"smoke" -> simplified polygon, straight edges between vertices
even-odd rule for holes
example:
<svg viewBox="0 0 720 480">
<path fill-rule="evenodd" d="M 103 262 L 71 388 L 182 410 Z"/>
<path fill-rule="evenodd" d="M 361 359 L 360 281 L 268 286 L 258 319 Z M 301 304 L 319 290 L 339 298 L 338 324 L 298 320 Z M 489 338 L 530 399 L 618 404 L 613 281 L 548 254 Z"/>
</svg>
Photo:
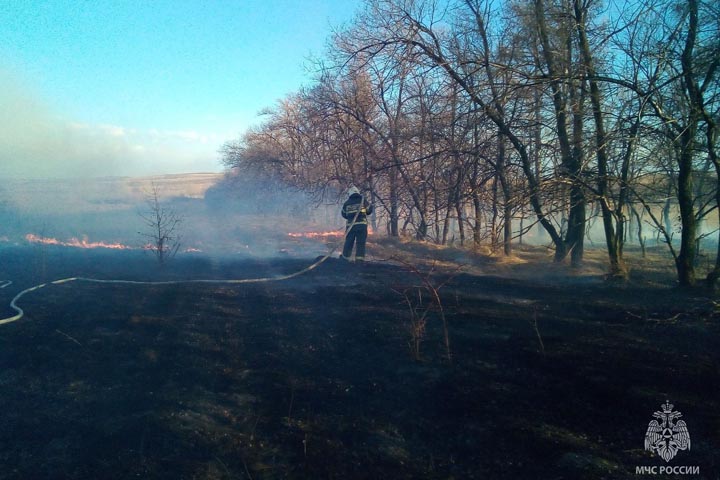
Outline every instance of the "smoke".
<svg viewBox="0 0 720 480">
<path fill-rule="evenodd" d="M 10 244 L 27 245 L 42 244 L 60 248 L 105 248 L 109 245 L 120 245 L 140 251 L 147 242 L 147 225 L 141 216 L 151 213 L 148 197 L 153 185 L 157 186 L 161 207 L 182 218 L 180 229 L 182 254 L 251 257 L 314 257 L 328 252 L 328 244 L 337 244 L 342 234 L 342 220 L 339 214 L 339 205 L 320 205 L 300 193 L 255 180 L 234 181 L 227 183 L 221 174 L 186 174 L 149 177 L 123 177 L 83 179 L 9 179 L 0 184 L 0 247 Z M 331 236 L 323 233 L 340 229 L 340 235 Z"/>
<path fill-rule="evenodd" d="M 189 130 L 179 131 L 156 129 L 141 130 L 117 125 L 84 123 L 71 120 L 56 112 L 36 94 L 0 70 L 0 142 L 0 178 L 70 178 L 106 176 L 135 176 L 220 170 L 216 150 L 224 142 L 220 135 Z"/>
<path fill-rule="evenodd" d="M 182 250 L 253 256 L 305 256 L 321 254 L 326 250 L 325 239 L 290 237 L 289 233 L 332 230 L 340 225 L 337 205 L 324 209 L 302 195 L 253 179 L 212 189 L 207 199 L 204 194 L 221 178 L 221 174 L 187 174 L 191 172 L 219 170 L 217 149 L 226 139 L 216 134 L 194 130 L 140 129 L 127 126 L 76 121 L 62 114 L 33 90 L 0 67 L 0 233 L 0 245 L 35 245 L 27 239 L 48 239 L 49 245 L 59 248 L 93 248 L 115 243 L 137 248 L 145 241 L 139 234 L 145 227 L 139 214 L 147 209 L 146 198 L 152 182 L 159 183 L 163 205 L 173 209 L 184 218 Z"/>
</svg>

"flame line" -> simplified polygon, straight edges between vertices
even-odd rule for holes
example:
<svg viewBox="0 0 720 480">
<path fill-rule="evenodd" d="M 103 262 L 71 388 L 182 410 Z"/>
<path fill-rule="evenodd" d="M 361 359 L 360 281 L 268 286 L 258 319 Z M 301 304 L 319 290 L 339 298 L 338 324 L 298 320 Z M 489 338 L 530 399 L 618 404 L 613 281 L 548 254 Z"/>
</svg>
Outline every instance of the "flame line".
<svg viewBox="0 0 720 480">
<path fill-rule="evenodd" d="M 101 241 L 95 242 L 89 241 L 87 236 L 83 236 L 81 240 L 74 236 L 68 241 L 64 242 L 51 237 L 45 237 L 36 235 L 32 233 L 25 234 L 25 240 L 31 243 L 37 243 L 51 245 L 90 249 L 95 248 L 102 248 L 122 250 L 132 250 L 136 248 L 120 243 L 108 243 Z"/>
<path fill-rule="evenodd" d="M 39 236 L 32 233 L 27 233 L 24 238 L 27 242 L 48 245 L 61 246 L 75 248 L 92 249 L 101 248 L 117 250 L 150 250 L 154 248 L 151 244 L 147 244 L 140 247 L 135 247 L 123 244 L 118 242 L 114 243 L 109 243 L 102 241 L 89 241 L 87 236 L 83 235 L 81 240 L 74 236 L 68 241 L 60 241 L 55 238 Z M 186 253 L 195 253 L 202 252 L 202 250 L 194 247 L 188 247 L 182 251 Z"/>
</svg>

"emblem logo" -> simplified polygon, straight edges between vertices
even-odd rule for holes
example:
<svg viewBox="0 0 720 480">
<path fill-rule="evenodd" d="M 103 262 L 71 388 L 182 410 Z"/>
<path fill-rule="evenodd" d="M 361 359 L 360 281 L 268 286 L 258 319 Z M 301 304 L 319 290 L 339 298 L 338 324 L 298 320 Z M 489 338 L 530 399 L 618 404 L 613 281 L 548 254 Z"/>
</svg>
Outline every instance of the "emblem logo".
<svg viewBox="0 0 720 480">
<path fill-rule="evenodd" d="M 674 458 L 679 450 L 690 450 L 691 442 L 687 426 L 684 420 L 677 420 L 683 415 L 677 411 L 673 411 L 674 406 L 667 401 L 664 405 L 661 405 L 662 411 L 657 411 L 652 414 L 656 420 L 650 421 L 645 437 L 645 450 L 656 452 L 661 458 L 667 462 Z"/>
</svg>

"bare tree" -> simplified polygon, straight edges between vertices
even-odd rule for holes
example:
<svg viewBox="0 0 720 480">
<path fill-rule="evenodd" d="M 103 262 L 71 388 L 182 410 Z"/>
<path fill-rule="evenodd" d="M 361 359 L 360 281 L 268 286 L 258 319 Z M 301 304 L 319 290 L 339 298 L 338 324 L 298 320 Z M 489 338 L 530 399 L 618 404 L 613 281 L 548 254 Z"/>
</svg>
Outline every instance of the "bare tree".
<svg viewBox="0 0 720 480">
<path fill-rule="evenodd" d="M 167 261 L 175 256 L 181 244 L 180 226 L 182 222 L 182 217 L 177 214 L 173 209 L 163 206 L 160 201 L 160 189 L 156 183 L 152 181 L 150 190 L 146 195 L 146 199 L 147 211 L 138 213 L 145 223 L 146 230 L 138 233 L 143 237 L 147 239 L 146 249 L 152 252 L 161 266 L 165 265 Z"/>
</svg>

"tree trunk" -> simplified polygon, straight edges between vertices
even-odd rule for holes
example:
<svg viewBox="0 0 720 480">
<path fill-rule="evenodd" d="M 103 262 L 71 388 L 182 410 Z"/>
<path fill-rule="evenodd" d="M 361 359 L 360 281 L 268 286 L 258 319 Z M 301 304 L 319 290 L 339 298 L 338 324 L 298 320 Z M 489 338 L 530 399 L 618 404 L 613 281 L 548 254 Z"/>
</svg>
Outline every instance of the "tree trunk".
<svg viewBox="0 0 720 480">
<path fill-rule="evenodd" d="M 460 201 L 457 201 L 455 205 L 458 221 L 458 227 L 460 238 L 460 245 L 464 247 L 465 241 L 465 233 L 463 221 L 462 205 Z"/>
<path fill-rule="evenodd" d="M 544 0 L 535 0 L 535 16 L 537 23 L 543 57 L 550 79 L 549 83 L 551 88 L 555 122 L 560 150 L 561 161 L 565 176 L 570 178 L 571 182 L 576 183 L 575 160 L 571 147 L 570 138 L 568 133 L 567 116 L 568 105 L 563 90 L 561 79 L 567 75 L 560 70 L 553 56 L 554 50 L 550 43 L 545 17 L 546 13 Z M 560 262 L 564 260 L 569 252 L 575 245 L 578 236 L 577 232 L 578 224 L 575 220 L 575 216 L 579 213 L 577 204 L 571 199 L 571 211 L 570 223 L 564 240 L 560 237 L 556 244 L 555 261 Z M 567 45 L 567 55 L 571 57 L 570 49 L 573 43 L 568 40 Z M 573 91 L 574 87 L 572 84 L 568 87 Z"/>
<path fill-rule="evenodd" d="M 571 251 L 571 265 L 576 268 L 582 266 L 584 254 L 584 241 L 586 225 L 586 201 L 583 189 L 579 184 L 573 184 L 571 188 L 570 200 L 571 204 L 569 219 L 567 239 L 568 247 Z"/>
<path fill-rule="evenodd" d="M 696 254 L 696 221 L 693 203 L 692 152 L 691 148 L 696 130 L 689 125 L 683 134 L 681 140 L 683 146 L 679 163 L 678 188 L 678 201 L 682 228 L 680 249 L 676 263 L 679 282 L 681 286 L 693 286 L 695 282 L 695 267 L 694 263 Z"/>
<path fill-rule="evenodd" d="M 512 194 L 507 176 L 507 168 L 505 144 L 505 139 L 502 135 L 498 135 L 498 157 L 496 163 L 497 175 L 500 181 L 504 201 L 503 216 L 504 227 L 503 230 L 503 251 L 504 255 L 508 256 L 512 254 L 512 215 L 513 211 L 512 204 Z"/>
<path fill-rule="evenodd" d="M 475 246 L 480 246 L 482 238 L 481 232 L 482 234 L 482 209 L 479 195 L 475 189 L 472 194 L 473 205 L 475 218 L 475 223 L 473 227 L 473 239 Z"/>
<path fill-rule="evenodd" d="M 399 202 L 397 188 L 397 174 L 395 169 L 391 169 L 390 172 L 389 192 L 390 196 L 389 229 L 389 235 L 392 237 L 398 237 L 399 235 L 398 227 L 399 221 Z"/>
<path fill-rule="evenodd" d="M 421 212 L 420 215 L 420 220 L 419 225 L 416 231 L 416 239 L 422 241 L 426 239 L 427 238 L 427 234 L 428 226 L 425 218 L 423 214 Z"/>
<path fill-rule="evenodd" d="M 573 80 L 569 82 L 569 98 L 572 110 L 572 147 L 570 161 L 568 167 L 569 173 L 573 181 L 570 190 L 570 207 L 567 236 L 566 242 L 571 253 L 571 265 L 576 268 L 582 267 L 584 253 L 584 243 L 586 227 L 586 200 L 584 188 L 580 180 L 583 174 L 583 166 L 585 159 L 585 136 L 584 131 L 586 92 L 586 82 L 582 80 Z M 572 64 L 572 36 L 568 34 L 567 43 L 568 64 Z"/>
<path fill-rule="evenodd" d="M 595 126 L 596 153 L 598 170 L 598 190 L 610 266 L 609 273 L 611 278 L 627 279 L 628 270 L 622 255 L 622 249 L 619 243 L 617 234 L 613 225 L 614 219 L 609 197 L 611 193 L 609 186 L 608 159 L 607 150 L 608 139 L 605 130 L 601 99 L 601 93 L 597 80 L 595 80 L 596 74 L 585 29 L 586 19 L 580 0 L 573 0 L 576 23 L 585 70 L 589 77 L 590 96 Z"/>
<path fill-rule="evenodd" d="M 503 243 L 504 255 L 508 256 L 512 255 L 512 206 L 506 201 L 503 214 L 504 218 L 504 224 Z"/>
<path fill-rule="evenodd" d="M 646 257 L 646 253 L 645 240 L 643 236 L 642 225 L 642 220 L 638 212 L 633 205 L 630 205 L 631 211 L 636 220 L 637 228 L 637 236 L 639 244 L 641 248 L 642 256 L 644 258 Z"/>
<path fill-rule="evenodd" d="M 496 175 L 493 180 L 493 184 L 492 191 L 493 195 L 492 204 L 491 234 L 491 244 L 493 251 L 496 247 L 498 238 L 497 232 L 498 210 L 498 179 Z"/>
<path fill-rule="evenodd" d="M 441 240 L 441 245 L 446 245 L 450 227 L 450 220 L 451 214 L 450 216 L 451 210 L 449 204 L 445 211 L 445 217 L 443 221 L 443 228 Z"/>
<path fill-rule="evenodd" d="M 679 282 L 681 286 L 687 287 L 695 285 L 695 266 L 697 229 L 694 205 L 693 172 L 693 161 L 698 125 L 702 116 L 702 98 L 693 73 L 693 58 L 695 41 L 697 36 L 698 14 L 698 0 L 689 0 L 689 26 L 686 41 L 681 58 L 684 85 L 690 98 L 689 106 L 688 123 L 680 136 L 681 151 L 679 161 L 678 188 L 678 201 L 682 226 L 680 251 L 676 262 Z"/>
<path fill-rule="evenodd" d="M 436 241 L 440 242 L 441 238 L 440 227 L 440 208 L 438 203 L 436 199 L 435 204 L 435 210 L 434 215 L 435 219 L 434 225 L 435 237 Z"/>
</svg>

